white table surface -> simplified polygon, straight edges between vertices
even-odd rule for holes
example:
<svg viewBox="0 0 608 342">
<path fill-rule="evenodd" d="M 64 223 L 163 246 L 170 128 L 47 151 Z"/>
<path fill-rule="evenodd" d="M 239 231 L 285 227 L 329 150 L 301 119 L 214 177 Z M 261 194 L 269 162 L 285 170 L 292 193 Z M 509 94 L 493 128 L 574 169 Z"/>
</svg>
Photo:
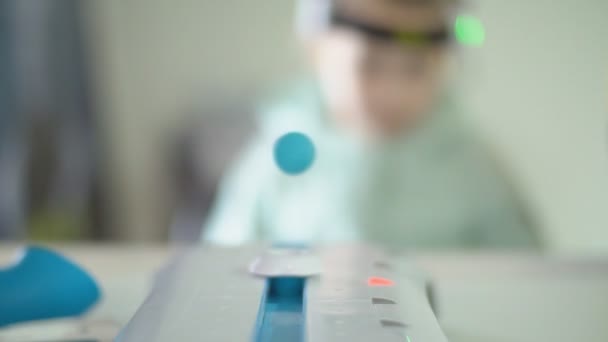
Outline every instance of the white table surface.
<svg viewBox="0 0 608 342">
<path fill-rule="evenodd" d="M 529 342 L 560 341 L 608 342 L 608 259 L 544 258 L 535 255 L 481 254 L 466 254 L 417 255 L 413 258 L 435 280 L 439 307 L 440 321 L 451 342 Z M 82 320 L 66 320 L 22 325 L 0 330 L 0 341 L 57 341 L 64 337 L 87 329 L 89 334 L 101 337 L 100 341 L 109 341 L 122 324 L 126 323 L 145 297 L 153 281 L 155 272 L 171 258 L 171 249 L 165 246 L 89 245 L 71 245 L 67 246 L 55 246 L 56 250 L 71 258 L 91 272 L 101 284 L 104 295 L 103 300 Z M 9 261 L 16 246 L 0 245 L 0 265 Z"/>
</svg>

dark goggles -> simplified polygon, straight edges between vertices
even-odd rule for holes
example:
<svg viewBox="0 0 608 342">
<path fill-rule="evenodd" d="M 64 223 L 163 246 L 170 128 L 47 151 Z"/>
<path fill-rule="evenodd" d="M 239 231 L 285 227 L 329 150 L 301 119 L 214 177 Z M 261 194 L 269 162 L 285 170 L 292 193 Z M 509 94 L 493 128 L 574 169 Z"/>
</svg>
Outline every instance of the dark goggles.
<svg viewBox="0 0 608 342">
<path fill-rule="evenodd" d="M 442 28 L 434 31 L 420 32 L 393 31 L 360 21 L 356 19 L 344 16 L 334 12 L 331 17 L 331 24 L 335 26 L 343 27 L 354 30 L 374 39 L 387 40 L 394 41 L 409 45 L 420 46 L 438 46 L 447 44 L 451 39 L 451 32 L 446 28 Z"/>
</svg>

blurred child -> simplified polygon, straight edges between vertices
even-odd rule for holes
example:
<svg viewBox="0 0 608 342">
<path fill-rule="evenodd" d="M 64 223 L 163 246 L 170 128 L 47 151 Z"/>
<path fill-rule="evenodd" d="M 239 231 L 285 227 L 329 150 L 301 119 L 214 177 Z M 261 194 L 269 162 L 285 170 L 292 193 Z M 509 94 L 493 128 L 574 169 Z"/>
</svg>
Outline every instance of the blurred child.
<svg viewBox="0 0 608 342">
<path fill-rule="evenodd" d="M 298 15 L 299 33 L 316 76 L 315 80 L 298 86 L 264 109 L 259 133 L 223 182 L 217 203 L 203 231 L 203 240 L 216 244 L 235 245 L 260 240 L 282 243 L 325 243 L 345 241 L 367 241 L 393 248 L 460 248 L 493 247 L 519 248 L 537 246 L 536 238 L 507 185 L 497 174 L 492 164 L 467 130 L 446 91 L 445 62 L 449 52 L 452 3 L 436 0 L 302 0 Z M 317 149 L 317 158 L 313 167 L 301 176 L 283 175 L 272 161 L 273 144 L 278 137 L 290 131 L 304 132 L 313 140 Z"/>
</svg>

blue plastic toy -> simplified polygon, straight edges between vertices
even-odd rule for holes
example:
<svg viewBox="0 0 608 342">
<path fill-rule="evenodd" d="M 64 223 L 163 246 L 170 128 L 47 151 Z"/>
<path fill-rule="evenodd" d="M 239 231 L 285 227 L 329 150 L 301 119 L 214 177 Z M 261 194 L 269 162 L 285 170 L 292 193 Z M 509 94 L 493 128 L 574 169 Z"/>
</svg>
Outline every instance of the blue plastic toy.
<svg viewBox="0 0 608 342">
<path fill-rule="evenodd" d="M 21 322 L 78 316 L 84 313 L 96 303 L 100 297 L 100 291 L 94 279 L 79 267 L 62 256 L 48 249 L 39 247 L 26 247 L 21 258 L 17 263 L 6 268 L 0 268 L 0 327 Z"/>
<path fill-rule="evenodd" d="M 275 142 L 274 151 L 274 158 L 277 165 L 282 171 L 290 175 L 298 175 L 308 170 L 313 164 L 315 157 L 315 147 L 311 139 L 305 134 L 297 132 L 291 132 L 282 136 Z"/>
</svg>

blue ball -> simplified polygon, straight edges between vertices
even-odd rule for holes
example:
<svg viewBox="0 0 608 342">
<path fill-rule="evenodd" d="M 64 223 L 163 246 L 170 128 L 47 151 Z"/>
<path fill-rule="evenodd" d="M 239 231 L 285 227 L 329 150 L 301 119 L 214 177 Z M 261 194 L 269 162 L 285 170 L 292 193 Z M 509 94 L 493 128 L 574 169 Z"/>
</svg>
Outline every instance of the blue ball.
<svg viewBox="0 0 608 342">
<path fill-rule="evenodd" d="M 275 142 L 274 149 L 274 158 L 277 165 L 283 172 L 292 175 L 297 175 L 302 173 L 309 169 L 313 163 L 315 158 L 315 147 L 312 141 L 307 135 L 297 132 L 291 132 L 282 136 Z"/>
</svg>

